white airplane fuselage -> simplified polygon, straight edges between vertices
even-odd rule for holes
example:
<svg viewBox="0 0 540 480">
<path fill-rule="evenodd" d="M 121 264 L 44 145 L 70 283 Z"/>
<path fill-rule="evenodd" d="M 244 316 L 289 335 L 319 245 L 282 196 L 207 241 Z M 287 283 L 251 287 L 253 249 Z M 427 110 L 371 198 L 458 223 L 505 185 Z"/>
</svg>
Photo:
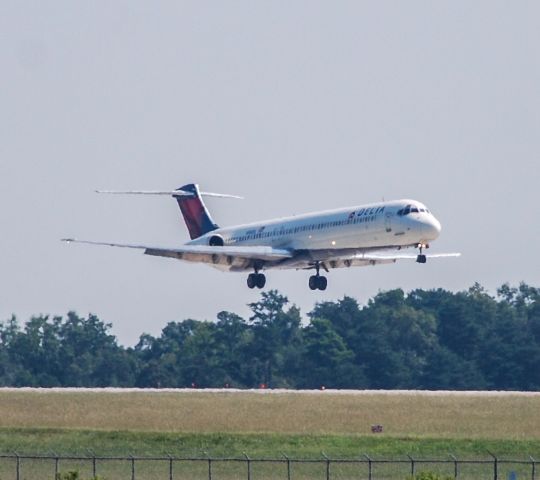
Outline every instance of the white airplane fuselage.
<svg viewBox="0 0 540 480">
<path fill-rule="evenodd" d="M 428 244 L 439 236 L 441 229 L 440 223 L 422 203 L 414 200 L 405 199 L 395 201 L 381 202 L 276 219 L 236 226 L 216 229 L 188 243 L 188 245 L 209 245 L 214 240 L 225 246 L 266 246 L 278 249 L 304 250 L 309 251 L 312 258 L 317 261 L 317 250 L 325 257 L 332 252 L 337 255 L 380 250 L 397 249 Z M 291 267 L 290 262 L 280 262 L 275 265 L 267 263 L 265 268 Z M 219 262 L 214 267 L 225 270 L 242 270 Z"/>
</svg>

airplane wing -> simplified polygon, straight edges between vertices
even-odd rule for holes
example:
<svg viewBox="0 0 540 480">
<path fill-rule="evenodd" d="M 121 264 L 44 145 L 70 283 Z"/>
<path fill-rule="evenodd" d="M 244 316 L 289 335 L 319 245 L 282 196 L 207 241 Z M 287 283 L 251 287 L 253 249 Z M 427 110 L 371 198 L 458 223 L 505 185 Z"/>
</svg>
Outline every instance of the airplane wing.
<svg viewBox="0 0 540 480">
<path fill-rule="evenodd" d="M 401 253 L 393 255 L 389 254 L 359 253 L 349 256 L 339 257 L 323 262 L 330 268 L 336 268 L 356 266 L 365 266 L 394 263 L 400 260 L 417 260 L 417 254 L 411 254 Z M 437 254 L 426 254 L 427 259 L 438 258 L 460 257 L 461 253 L 439 253 Z"/>
<path fill-rule="evenodd" d="M 63 239 L 62 241 L 70 243 L 78 243 L 136 249 L 142 250 L 148 255 L 165 257 L 197 263 L 204 263 L 222 270 L 243 271 L 251 269 L 258 263 L 266 264 L 267 268 L 296 269 L 313 268 L 315 261 L 319 261 L 323 268 L 331 269 L 358 266 L 365 266 L 394 263 L 400 260 L 417 260 L 417 254 L 399 253 L 395 254 L 359 253 L 340 255 L 333 255 L 331 251 L 319 252 L 307 252 L 301 253 L 293 250 L 273 248 L 266 246 L 243 246 L 239 247 L 225 246 L 183 245 L 179 247 L 169 247 L 94 241 L 71 239 Z M 437 254 L 426 254 L 427 259 L 439 258 L 458 257 L 461 253 L 441 253 Z"/>
<path fill-rule="evenodd" d="M 78 243 L 136 249 L 144 250 L 145 254 L 149 255 L 173 258 L 190 262 L 203 263 L 209 264 L 218 268 L 229 270 L 243 270 L 252 266 L 254 262 L 258 261 L 263 262 L 274 262 L 291 258 L 294 252 L 284 249 L 278 249 L 270 247 L 258 246 L 245 246 L 241 247 L 219 246 L 189 245 L 183 245 L 180 247 L 167 247 L 132 244 L 126 244 L 107 242 L 99 242 L 86 240 L 68 239 L 61 240 L 68 243 Z"/>
</svg>

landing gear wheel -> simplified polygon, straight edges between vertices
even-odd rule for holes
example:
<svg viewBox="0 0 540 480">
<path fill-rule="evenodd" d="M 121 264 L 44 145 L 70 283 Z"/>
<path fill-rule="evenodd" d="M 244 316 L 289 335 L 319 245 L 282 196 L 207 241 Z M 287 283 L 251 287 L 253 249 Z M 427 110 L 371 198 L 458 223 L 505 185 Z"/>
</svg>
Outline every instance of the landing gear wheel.
<svg viewBox="0 0 540 480">
<path fill-rule="evenodd" d="M 423 254 L 423 248 L 429 248 L 429 245 L 425 244 L 418 244 L 419 252 L 419 253 L 416 260 L 417 263 L 424 264 L 426 263 L 427 259 L 425 254 Z"/>
<path fill-rule="evenodd" d="M 247 280 L 247 284 L 248 288 L 252 289 L 256 287 L 260 289 L 261 289 L 265 286 L 266 282 L 266 278 L 264 274 L 256 273 L 251 273 L 250 275 L 249 273 Z"/>
<path fill-rule="evenodd" d="M 266 278 L 264 274 L 256 274 L 255 277 L 256 277 L 255 281 L 257 288 L 261 289 L 264 288 L 264 287 L 266 283 Z"/>
<path fill-rule="evenodd" d="M 316 271 L 316 275 L 310 276 L 309 281 L 309 287 L 312 291 L 318 289 L 322 291 L 327 289 L 327 277 L 319 275 L 321 263 L 316 262 L 314 266 Z M 323 264 L 324 269 L 328 272 L 327 267 Z"/>
<path fill-rule="evenodd" d="M 323 276 L 315 275 L 314 275 L 309 278 L 309 288 L 312 290 L 322 290 L 320 291 L 326 290 L 327 286 L 327 278 Z"/>
</svg>

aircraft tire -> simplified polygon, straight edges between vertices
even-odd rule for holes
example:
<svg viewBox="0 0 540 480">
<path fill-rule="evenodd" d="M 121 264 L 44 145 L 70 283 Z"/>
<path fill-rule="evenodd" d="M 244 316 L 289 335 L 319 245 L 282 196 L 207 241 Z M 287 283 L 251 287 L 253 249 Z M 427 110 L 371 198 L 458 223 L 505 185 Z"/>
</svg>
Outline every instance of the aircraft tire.
<svg viewBox="0 0 540 480">
<path fill-rule="evenodd" d="M 317 285 L 318 289 L 322 291 L 326 290 L 328 282 L 326 277 L 324 276 L 320 276 L 317 280 Z"/>
<path fill-rule="evenodd" d="M 248 288 L 253 289 L 256 285 L 256 278 L 255 274 L 251 273 L 253 274 L 249 274 L 247 280 L 247 284 Z"/>
<path fill-rule="evenodd" d="M 425 264 L 427 260 L 426 255 L 422 254 L 418 254 L 416 262 L 418 263 Z"/>
<path fill-rule="evenodd" d="M 255 277 L 255 281 L 257 288 L 261 289 L 264 288 L 264 287 L 266 283 L 266 278 L 264 274 L 256 274 Z"/>
<path fill-rule="evenodd" d="M 312 276 L 310 276 L 308 285 L 311 290 L 316 290 L 318 287 L 318 277 L 314 275 Z"/>
</svg>

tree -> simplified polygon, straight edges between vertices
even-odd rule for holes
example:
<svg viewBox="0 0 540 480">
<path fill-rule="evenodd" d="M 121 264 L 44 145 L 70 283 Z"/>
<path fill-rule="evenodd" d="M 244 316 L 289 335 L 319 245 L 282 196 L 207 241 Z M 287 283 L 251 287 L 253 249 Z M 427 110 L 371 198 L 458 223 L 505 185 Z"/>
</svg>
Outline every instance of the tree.
<svg viewBox="0 0 540 480">
<path fill-rule="evenodd" d="M 110 331 L 111 324 L 102 322 L 95 314 L 82 317 L 71 311 L 64 317 L 34 316 L 20 326 L 15 316 L 0 324 L 0 386 L 108 386 L 183 387 L 193 385 L 219 387 L 226 384 L 243 387 L 254 387 L 262 383 L 272 387 L 400 388 L 489 389 L 540 390 L 540 290 L 523 283 L 516 288 L 504 283 L 493 297 L 477 283 L 465 291 L 455 293 L 444 290 L 414 290 L 407 295 L 400 289 L 381 292 L 362 306 L 352 297 L 317 304 L 309 314 L 310 324 L 302 326 L 300 312 L 285 296 L 274 290 L 262 293 L 259 301 L 250 304 L 252 314 L 248 321 L 231 312 L 220 312 L 214 322 L 203 322 L 191 319 L 168 323 L 157 338 L 144 333 L 134 348 L 121 347 Z"/>
<path fill-rule="evenodd" d="M 294 371 L 297 366 L 293 363 L 296 355 L 291 355 L 289 348 L 294 348 L 300 343 L 299 331 L 301 320 L 299 310 L 293 306 L 287 311 L 283 310 L 288 303 L 288 299 L 274 290 L 270 290 L 261 294 L 263 300 L 249 304 L 253 314 L 250 318 L 253 334 L 253 340 L 248 353 L 254 363 L 256 374 L 260 382 L 268 386 L 277 386 L 278 383 L 283 385 L 287 376 L 287 371 Z M 274 376 L 277 372 L 279 382 L 274 382 Z"/>
<path fill-rule="evenodd" d="M 362 368 L 354 365 L 354 354 L 349 350 L 341 337 L 334 329 L 329 320 L 313 318 L 304 333 L 305 350 L 304 359 L 304 372 L 303 377 L 300 381 L 300 385 L 306 388 L 318 388 L 322 386 L 334 388 L 361 388 L 367 384 Z"/>
<path fill-rule="evenodd" d="M 403 291 L 398 289 L 393 291 L 380 293 L 362 310 L 359 318 L 357 340 L 354 350 L 356 354 L 357 364 L 363 365 L 372 387 L 379 388 L 415 388 L 419 384 L 423 370 L 427 363 L 427 357 L 437 344 L 436 333 L 436 323 L 433 315 L 415 309 L 407 305 Z"/>
</svg>

